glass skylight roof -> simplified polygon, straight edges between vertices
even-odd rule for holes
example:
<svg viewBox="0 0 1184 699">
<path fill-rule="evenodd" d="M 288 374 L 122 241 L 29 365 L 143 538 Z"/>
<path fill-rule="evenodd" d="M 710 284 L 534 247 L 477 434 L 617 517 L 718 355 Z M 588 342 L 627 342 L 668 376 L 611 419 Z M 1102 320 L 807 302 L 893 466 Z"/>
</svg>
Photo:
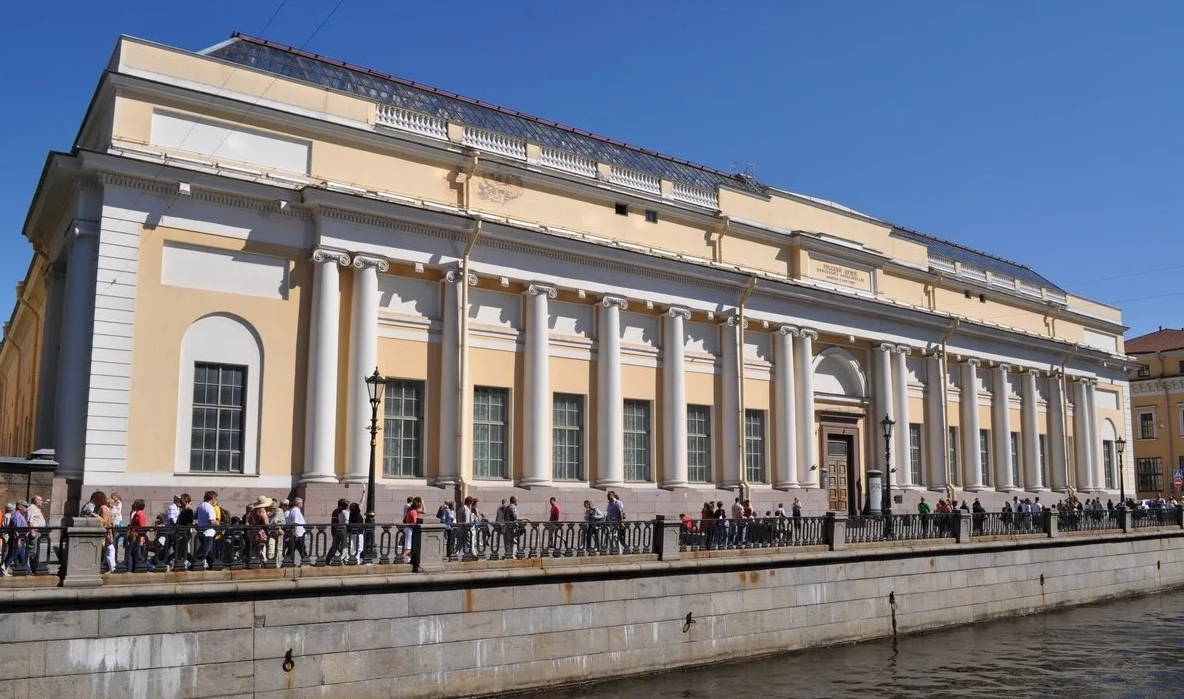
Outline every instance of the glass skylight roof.
<svg viewBox="0 0 1184 699">
<path fill-rule="evenodd" d="M 1057 286 L 1028 267 L 951 242 L 912 230 L 894 227 L 892 234 L 901 238 L 926 245 L 930 254 L 995 274 L 1015 279 L 1055 291 L 1064 291 Z"/>
</svg>

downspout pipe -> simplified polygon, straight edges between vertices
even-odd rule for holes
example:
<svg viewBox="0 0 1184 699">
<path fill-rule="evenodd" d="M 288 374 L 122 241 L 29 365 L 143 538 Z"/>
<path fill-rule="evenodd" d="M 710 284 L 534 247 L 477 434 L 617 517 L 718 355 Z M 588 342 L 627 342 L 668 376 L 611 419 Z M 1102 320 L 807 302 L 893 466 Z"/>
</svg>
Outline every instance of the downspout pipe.
<svg viewBox="0 0 1184 699">
<path fill-rule="evenodd" d="M 468 318 L 470 266 L 471 254 L 482 232 L 482 221 L 476 218 L 461 258 L 461 289 L 458 313 L 458 366 L 456 435 L 458 460 L 457 473 L 459 485 L 457 497 L 458 504 L 467 496 L 471 476 L 468 466 L 470 462 L 468 451 L 470 447 L 466 418 L 468 413 L 469 351 L 469 322 Z M 471 151 L 468 166 L 464 172 L 464 178 L 462 194 L 464 210 L 468 211 L 471 200 L 471 182 L 479 164 L 479 154 L 475 151 Z"/>
<path fill-rule="evenodd" d="M 746 305 L 757 284 L 757 277 L 751 276 L 738 304 L 738 324 L 736 354 L 738 366 L 738 415 L 734 417 L 738 423 L 738 444 L 737 444 L 741 497 L 747 500 L 749 496 L 749 487 L 746 463 L 745 410 L 744 342 L 744 338 L 746 322 Z"/>
<path fill-rule="evenodd" d="M 954 495 L 953 482 L 953 471 L 954 465 L 949 462 L 949 453 L 948 384 L 946 378 L 948 374 L 948 352 L 947 345 L 949 340 L 959 328 L 961 320 L 956 318 L 940 339 L 940 362 L 941 376 L 935 378 L 940 381 L 942 402 L 942 443 L 944 451 L 946 464 L 946 478 L 947 494 L 952 500 Z"/>
</svg>

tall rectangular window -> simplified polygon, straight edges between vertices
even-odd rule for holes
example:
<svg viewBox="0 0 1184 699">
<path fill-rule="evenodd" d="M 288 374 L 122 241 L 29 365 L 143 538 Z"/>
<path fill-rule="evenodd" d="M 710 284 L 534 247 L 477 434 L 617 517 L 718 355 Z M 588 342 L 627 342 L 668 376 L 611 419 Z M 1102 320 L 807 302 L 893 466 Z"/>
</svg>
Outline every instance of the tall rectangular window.
<svg viewBox="0 0 1184 699">
<path fill-rule="evenodd" d="M 687 458 L 688 480 L 692 482 L 706 483 L 710 481 L 712 476 L 711 414 L 711 406 L 695 405 L 687 405 Z"/>
<path fill-rule="evenodd" d="M 387 380 L 385 392 L 382 471 L 384 477 L 423 477 L 423 444 L 424 440 L 423 417 L 424 383 L 420 381 L 400 380 Z"/>
<path fill-rule="evenodd" d="M 190 462 L 190 470 L 194 472 L 223 473 L 243 473 L 243 443 L 246 367 L 198 362 L 194 366 Z"/>
<path fill-rule="evenodd" d="M 1011 471 L 1012 484 L 1016 486 L 1020 486 L 1020 474 L 1022 471 L 1022 464 L 1021 460 L 1022 454 L 1020 447 L 1020 434 L 1017 432 L 1010 432 L 1010 439 Z"/>
<path fill-rule="evenodd" d="M 951 425 L 948 429 L 948 458 L 952 484 L 956 486 L 961 485 L 961 474 L 959 460 L 959 436 L 958 427 Z"/>
<path fill-rule="evenodd" d="M 1038 437 L 1039 461 L 1042 477 L 1042 483 L 1045 488 L 1051 487 L 1050 482 L 1050 477 L 1046 449 L 1046 435 L 1041 433 Z"/>
<path fill-rule="evenodd" d="M 1141 493 L 1158 493 L 1163 491 L 1163 474 L 1160 457 L 1140 458 L 1136 459 L 1137 490 Z"/>
<path fill-rule="evenodd" d="M 909 433 L 909 459 L 911 478 L 913 485 L 923 485 L 922 448 L 922 425 L 917 423 L 911 423 L 908 425 Z"/>
<path fill-rule="evenodd" d="M 979 442 L 981 465 L 981 475 L 982 485 L 987 486 L 992 485 L 991 480 L 990 446 L 991 436 L 990 430 L 980 429 Z"/>
<path fill-rule="evenodd" d="M 746 409 L 745 414 L 745 457 L 748 481 L 754 483 L 764 483 L 768 482 L 766 467 L 765 437 L 766 421 L 766 414 L 764 410 Z"/>
<path fill-rule="evenodd" d="M 510 477 L 508 459 L 507 431 L 508 415 L 508 390 L 503 388 L 478 387 L 473 388 L 473 465 L 475 478 L 498 479 L 506 479 Z"/>
<path fill-rule="evenodd" d="M 637 400 L 624 400 L 624 460 L 625 480 L 630 481 L 652 481 L 651 460 L 651 405 L 649 401 Z"/>
<path fill-rule="evenodd" d="M 553 415 L 552 419 L 553 439 L 553 478 L 557 480 L 573 481 L 584 480 L 584 397 L 580 395 L 557 393 L 553 395 Z"/>
<path fill-rule="evenodd" d="M 1110 440 L 1103 440 L 1102 445 L 1102 453 L 1104 470 L 1105 486 L 1106 489 L 1115 489 L 1114 456 L 1114 442 Z"/>
<path fill-rule="evenodd" d="M 1156 435 L 1155 414 L 1152 412 L 1139 413 L 1140 439 L 1154 439 Z"/>
</svg>

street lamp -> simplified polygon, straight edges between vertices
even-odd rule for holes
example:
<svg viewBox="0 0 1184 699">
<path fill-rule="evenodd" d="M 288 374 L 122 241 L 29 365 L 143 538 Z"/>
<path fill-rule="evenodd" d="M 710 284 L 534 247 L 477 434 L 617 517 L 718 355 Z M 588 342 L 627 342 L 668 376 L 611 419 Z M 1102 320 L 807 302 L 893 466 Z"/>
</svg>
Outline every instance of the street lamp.
<svg viewBox="0 0 1184 699">
<path fill-rule="evenodd" d="M 894 535 L 891 505 L 890 480 L 891 466 L 891 447 L 892 433 L 895 422 L 886 413 L 881 422 L 884 443 L 885 465 L 883 470 L 882 495 L 882 510 L 884 518 L 884 537 L 889 538 Z"/>
<path fill-rule="evenodd" d="M 385 386 L 385 380 L 376 367 L 372 375 L 365 378 L 372 412 L 369 430 L 370 434 L 369 467 L 365 521 L 366 527 L 363 559 L 369 563 L 375 560 L 374 536 L 375 512 L 376 450 L 378 426 L 378 409 L 383 397 Z"/>
<path fill-rule="evenodd" d="M 1123 464 L 1126 441 L 1123 436 L 1119 436 L 1115 442 L 1117 452 L 1119 473 L 1120 495 L 1120 507 L 1126 507 L 1124 468 Z"/>
</svg>

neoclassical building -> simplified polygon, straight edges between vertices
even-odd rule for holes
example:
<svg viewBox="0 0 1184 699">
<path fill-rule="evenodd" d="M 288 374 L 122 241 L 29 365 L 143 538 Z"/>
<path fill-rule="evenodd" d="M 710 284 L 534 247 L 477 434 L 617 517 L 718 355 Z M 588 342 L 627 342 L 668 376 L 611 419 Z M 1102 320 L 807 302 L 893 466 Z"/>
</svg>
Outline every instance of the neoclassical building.
<svg viewBox="0 0 1184 699">
<path fill-rule="evenodd" d="M 1157 330 L 1128 340 L 1125 348 L 1139 364 L 1130 374 L 1131 408 L 1133 427 L 1131 434 L 1132 454 L 1129 448 L 1125 458 L 1133 461 L 1137 493 L 1140 498 L 1172 497 L 1179 498 L 1184 492 L 1184 329 L 1161 327 Z"/>
<path fill-rule="evenodd" d="M 219 489 L 225 502 L 304 491 L 314 513 L 342 495 L 360 501 L 368 469 L 370 408 L 364 378 L 377 368 L 386 379 L 377 452 L 380 510 L 387 515 L 410 493 L 434 502 L 466 493 L 493 501 L 517 493 L 532 516 L 554 495 L 577 517 L 583 500 L 617 489 L 631 514 L 698 512 L 704 502 L 748 494 L 763 511 L 799 496 L 809 513 L 860 508 L 868 470 L 887 468 L 901 507 L 953 493 L 993 505 L 1017 492 L 1056 498 L 1068 489 L 1113 497 L 1119 487 L 1112 442 L 1128 433 L 1128 371 L 1120 310 L 1070 294 L 1027 267 L 818 199 L 325 58 L 238 35 L 199 53 L 121 37 L 70 152 L 50 154 L 23 228 L 35 252 L 0 350 L 0 445 L 11 454 L 54 448 L 60 478 L 83 489 L 117 489 L 158 509 L 173 492 Z M 887 465 L 880 420 L 895 420 Z"/>
</svg>

